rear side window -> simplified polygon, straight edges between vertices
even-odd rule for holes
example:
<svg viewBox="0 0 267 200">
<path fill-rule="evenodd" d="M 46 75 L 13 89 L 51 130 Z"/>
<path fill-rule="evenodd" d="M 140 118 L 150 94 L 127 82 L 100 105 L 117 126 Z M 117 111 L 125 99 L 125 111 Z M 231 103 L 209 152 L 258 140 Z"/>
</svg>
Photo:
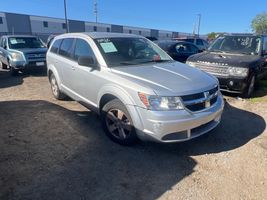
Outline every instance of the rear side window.
<svg viewBox="0 0 267 200">
<path fill-rule="evenodd" d="M 267 37 L 264 37 L 263 42 L 263 50 L 266 51 L 267 51 Z"/>
<path fill-rule="evenodd" d="M 59 50 L 59 54 L 65 57 L 70 58 L 71 56 L 72 47 L 74 39 L 72 38 L 66 38 L 68 39 L 63 39 L 63 40 L 60 46 Z"/>
<path fill-rule="evenodd" d="M 87 42 L 85 40 L 81 39 L 76 39 L 76 43 L 74 51 L 74 60 L 78 61 L 79 57 L 82 56 L 90 56 L 94 58 L 95 57 L 93 52 L 91 48 Z"/>
<path fill-rule="evenodd" d="M 197 40 L 196 44 L 199 45 L 204 45 L 202 40 L 201 39 L 197 39 Z"/>
<path fill-rule="evenodd" d="M 60 45 L 62 41 L 62 39 L 58 39 L 60 40 L 56 40 L 53 44 L 50 51 L 54 53 L 58 53 L 58 50 Z"/>
</svg>

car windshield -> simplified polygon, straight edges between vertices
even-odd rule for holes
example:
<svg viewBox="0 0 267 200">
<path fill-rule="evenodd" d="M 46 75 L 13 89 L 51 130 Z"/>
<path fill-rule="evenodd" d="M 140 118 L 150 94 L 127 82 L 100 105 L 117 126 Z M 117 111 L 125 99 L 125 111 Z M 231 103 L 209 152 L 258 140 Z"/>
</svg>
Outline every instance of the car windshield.
<svg viewBox="0 0 267 200">
<path fill-rule="evenodd" d="M 41 48 L 45 47 L 41 40 L 35 37 L 10 37 L 8 38 L 9 48 L 12 49 L 16 49 L 33 48 Z"/>
<path fill-rule="evenodd" d="M 226 52 L 233 53 L 238 53 L 252 55 L 258 55 L 260 51 L 260 44 L 261 38 L 257 36 L 220 36 L 211 44 L 208 50 L 211 51 L 218 52 L 222 52 L 222 53 Z"/>
<path fill-rule="evenodd" d="M 156 45 L 152 42 L 147 39 L 143 38 L 131 38 L 121 37 L 115 38 L 102 38 L 94 39 L 105 60 L 108 66 L 111 67 L 122 66 L 135 65 L 153 62 L 166 62 L 173 61 L 167 54 Z"/>
</svg>

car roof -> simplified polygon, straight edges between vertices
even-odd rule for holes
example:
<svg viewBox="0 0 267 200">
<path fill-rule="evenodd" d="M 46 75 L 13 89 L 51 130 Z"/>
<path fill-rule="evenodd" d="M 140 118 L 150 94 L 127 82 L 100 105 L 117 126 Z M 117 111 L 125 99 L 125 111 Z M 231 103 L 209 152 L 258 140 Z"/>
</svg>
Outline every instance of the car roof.
<svg viewBox="0 0 267 200">
<path fill-rule="evenodd" d="M 62 34 L 58 36 L 55 37 L 60 38 L 58 37 L 63 38 L 71 36 L 73 37 L 77 36 L 81 36 L 83 35 L 91 37 L 92 39 L 103 38 L 108 38 L 106 37 L 111 38 L 122 37 L 127 38 L 131 37 L 132 38 L 144 38 L 143 36 L 139 35 L 132 34 L 120 33 L 101 32 L 82 32 L 78 33 L 68 33 Z"/>
<path fill-rule="evenodd" d="M 2 35 L 9 38 L 10 37 L 26 37 L 30 38 L 35 37 L 36 38 L 39 36 L 29 35 Z"/>
</svg>

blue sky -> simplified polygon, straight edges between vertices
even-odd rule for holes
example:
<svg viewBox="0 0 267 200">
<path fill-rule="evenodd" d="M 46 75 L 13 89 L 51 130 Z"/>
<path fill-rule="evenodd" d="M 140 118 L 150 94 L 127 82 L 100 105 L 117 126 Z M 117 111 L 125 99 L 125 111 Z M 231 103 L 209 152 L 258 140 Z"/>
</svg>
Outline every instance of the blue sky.
<svg viewBox="0 0 267 200">
<path fill-rule="evenodd" d="M 163 29 L 182 32 L 192 32 L 194 23 L 197 21 L 197 14 L 201 14 L 202 18 L 201 22 L 200 33 L 205 34 L 213 31 L 218 32 L 251 32 L 250 25 L 251 21 L 256 14 L 261 13 L 267 10 L 264 0 L 178 0 L 98 0 L 99 22 L 151 28 L 159 29 Z M 63 0 L 0 0 L 0 11 L 55 17 L 64 18 Z M 93 0 L 67 0 L 68 17 L 71 19 L 90 21 L 96 20 L 93 13 Z"/>
</svg>

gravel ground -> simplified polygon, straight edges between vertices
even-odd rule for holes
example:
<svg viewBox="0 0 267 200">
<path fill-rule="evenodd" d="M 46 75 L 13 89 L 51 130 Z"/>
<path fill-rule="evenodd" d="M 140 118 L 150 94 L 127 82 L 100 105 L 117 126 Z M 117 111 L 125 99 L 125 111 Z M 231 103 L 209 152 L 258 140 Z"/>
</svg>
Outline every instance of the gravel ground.
<svg viewBox="0 0 267 200">
<path fill-rule="evenodd" d="M 266 131 L 267 109 L 267 103 L 242 100 L 231 97 L 226 97 L 226 104 L 221 124 L 209 134 L 189 142 L 172 144 L 161 144 L 144 142 L 131 147 L 124 147 L 110 141 L 103 133 L 98 116 L 72 100 L 62 101 L 55 100 L 52 96 L 47 78 L 44 73 L 33 72 L 15 77 L 11 77 L 8 72 L 1 70 L 0 76 L 0 199 L 82 199 L 130 199 L 139 200 L 166 199 L 170 200 L 185 199 L 261 199 L 267 199 L 267 135 Z"/>
</svg>

